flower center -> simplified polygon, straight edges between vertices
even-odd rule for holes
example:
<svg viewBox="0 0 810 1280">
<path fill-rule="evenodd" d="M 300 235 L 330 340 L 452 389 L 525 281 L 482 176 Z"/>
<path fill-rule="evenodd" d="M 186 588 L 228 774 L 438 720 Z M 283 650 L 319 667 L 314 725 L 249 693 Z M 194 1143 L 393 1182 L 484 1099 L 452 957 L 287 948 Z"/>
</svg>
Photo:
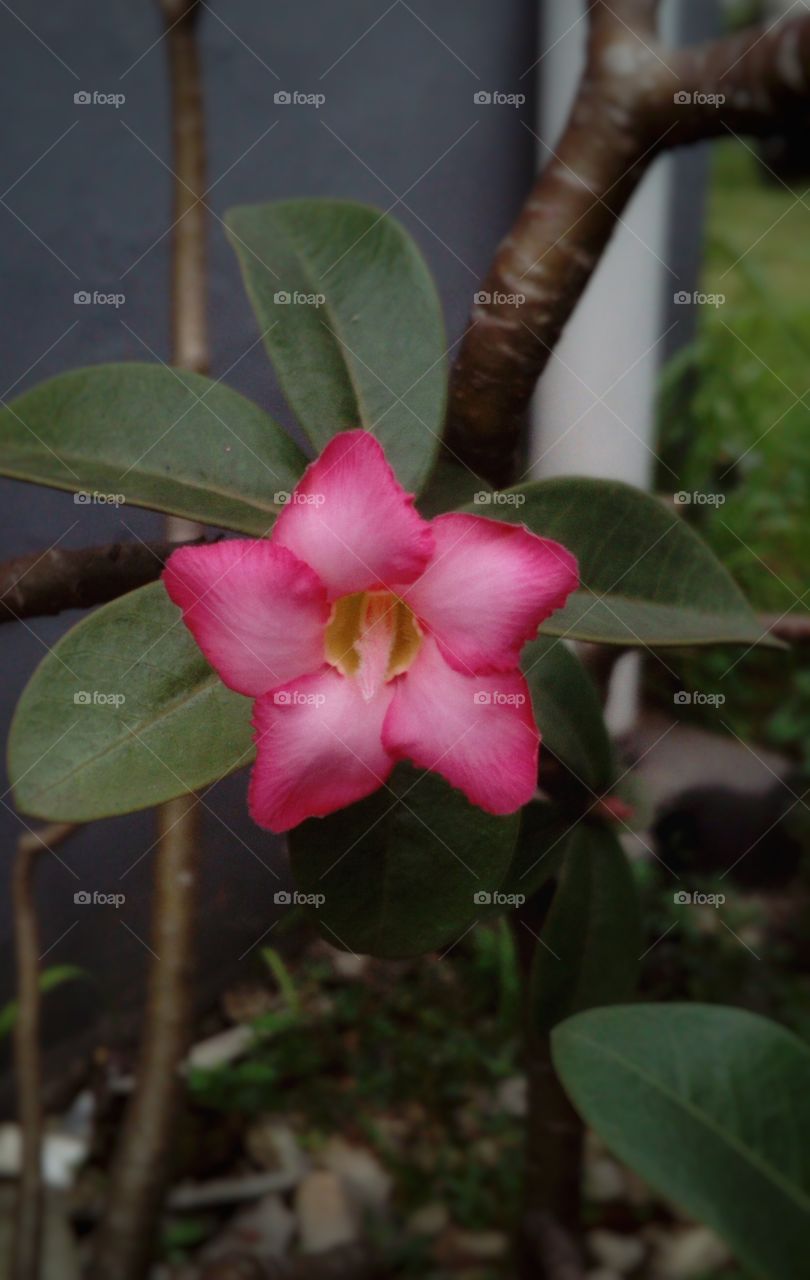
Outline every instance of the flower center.
<svg viewBox="0 0 810 1280">
<path fill-rule="evenodd" d="M 422 632 L 412 610 L 398 597 L 387 591 L 370 591 L 344 596 L 335 602 L 325 636 L 326 660 L 344 675 L 358 678 L 364 698 L 370 699 L 382 684 L 407 670 L 421 648 Z"/>
</svg>

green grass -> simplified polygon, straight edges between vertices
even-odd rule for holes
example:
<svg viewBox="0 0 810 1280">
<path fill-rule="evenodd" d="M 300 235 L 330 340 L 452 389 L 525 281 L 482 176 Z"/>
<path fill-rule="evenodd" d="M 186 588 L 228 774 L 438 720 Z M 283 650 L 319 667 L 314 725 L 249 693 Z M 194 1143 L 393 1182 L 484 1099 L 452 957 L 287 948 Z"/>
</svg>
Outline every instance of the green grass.
<svg viewBox="0 0 810 1280">
<path fill-rule="evenodd" d="M 697 338 L 669 367 L 662 382 L 659 425 L 661 457 L 678 473 L 680 488 L 722 495 L 722 505 L 691 507 L 687 513 L 760 611 L 810 613 L 807 567 L 810 561 L 810 197 L 804 200 L 804 184 L 794 192 L 769 177 L 745 143 L 730 141 L 715 147 L 702 290 L 726 295 L 724 306 L 702 308 Z M 810 770 L 810 672 L 803 654 L 749 654 L 728 673 L 741 654 L 719 651 L 683 658 L 680 671 L 690 687 L 726 691 L 725 717 L 741 735 L 789 750 L 797 761 Z M 662 468 L 659 486 L 670 492 L 673 480 Z"/>
</svg>

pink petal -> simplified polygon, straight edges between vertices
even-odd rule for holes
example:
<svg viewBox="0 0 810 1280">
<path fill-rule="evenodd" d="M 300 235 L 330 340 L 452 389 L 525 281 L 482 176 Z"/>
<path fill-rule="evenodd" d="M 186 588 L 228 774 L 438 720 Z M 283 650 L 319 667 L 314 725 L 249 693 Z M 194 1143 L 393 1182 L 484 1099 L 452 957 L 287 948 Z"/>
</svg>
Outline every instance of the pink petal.
<svg viewBox="0 0 810 1280">
<path fill-rule="evenodd" d="M 395 694 L 383 728 L 383 743 L 395 757 L 411 759 L 417 766 L 439 773 L 464 793 L 471 802 L 494 814 L 509 814 L 529 802 L 536 788 L 539 740 L 527 684 L 519 671 L 479 676 L 465 676 L 447 664 L 434 641 L 426 637 L 419 654 L 408 672 L 394 681 Z"/>
<path fill-rule="evenodd" d="M 397 582 L 409 584 L 422 572 L 433 550 L 432 527 L 413 510 L 413 497 L 402 490 L 378 442 L 367 431 L 359 430 L 336 435 L 306 472 L 275 524 L 271 539 L 276 546 L 286 546 L 316 571 L 328 588 L 330 599 Z"/>
<path fill-rule="evenodd" d="M 400 593 L 426 629 L 433 634 L 447 662 L 461 673 L 507 671 L 517 666 L 522 645 L 535 636 L 539 624 L 564 603 L 579 582 L 576 558 L 562 545 L 536 536 L 523 527 L 464 514 L 447 514 L 431 521 L 436 541 L 434 556 L 420 579 Z"/>
<path fill-rule="evenodd" d="M 168 559 L 162 578 L 171 600 L 183 610 L 183 619 L 203 653 L 227 686 L 242 694 L 256 696 L 320 667 L 324 660 L 324 634 L 330 611 L 324 586 L 313 571 L 286 549 L 264 540 L 230 540 L 210 545 L 181 547 Z"/>
<path fill-rule="evenodd" d="M 280 834 L 310 817 L 323 816 L 366 797 L 386 782 L 395 762 L 381 742 L 383 720 L 391 702 L 393 685 L 384 685 L 368 702 L 363 698 L 358 682 L 326 666 L 319 672 L 297 680 L 258 699 L 253 710 L 258 753 L 251 777 L 249 797 L 250 812 L 258 824 Z"/>
</svg>

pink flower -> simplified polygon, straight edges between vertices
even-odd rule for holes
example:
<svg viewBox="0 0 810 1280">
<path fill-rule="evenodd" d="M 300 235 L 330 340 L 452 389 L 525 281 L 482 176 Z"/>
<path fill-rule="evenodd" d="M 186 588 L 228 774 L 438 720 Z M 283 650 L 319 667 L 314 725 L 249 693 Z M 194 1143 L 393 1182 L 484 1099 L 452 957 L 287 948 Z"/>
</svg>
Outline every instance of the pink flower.
<svg viewBox="0 0 810 1280">
<path fill-rule="evenodd" d="M 529 801 L 536 787 L 539 738 L 527 685 L 518 667 L 521 648 L 578 584 L 577 562 L 566 549 L 521 527 L 466 514 L 447 514 L 425 522 L 414 509 L 373 436 L 359 429 L 336 436 L 305 473 L 266 540 L 234 540 L 176 550 L 163 573 L 166 588 L 201 650 L 228 687 L 253 698 L 257 753 L 250 786 L 250 810 L 256 822 L 278 833 L 362 799 L 384 784 L 397 761 L 405 759 L 440 774 L 486 812 L 506 815 Z"/>
</svg>

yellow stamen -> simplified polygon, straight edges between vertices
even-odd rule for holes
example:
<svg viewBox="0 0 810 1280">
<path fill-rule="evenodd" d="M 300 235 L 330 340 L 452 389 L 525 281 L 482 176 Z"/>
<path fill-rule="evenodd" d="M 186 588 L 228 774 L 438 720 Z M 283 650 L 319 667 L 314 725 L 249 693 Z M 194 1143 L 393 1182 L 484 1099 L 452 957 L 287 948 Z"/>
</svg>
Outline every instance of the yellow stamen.
<svg viewBox="0 0 810 1280">
<path fill-rule="evenodd" d="M 386 682 L 407 670 L 415 658 L 421 646 L 422 632 L 412 611 L 402 599 L 389 592 L 365 592 L 344 596 L 335 602 L 325 636 L 326 660 L 346 676 L 357 676 L 363 662 L 364 650 L 368 656 L 371 645 L 385 641 L 387 648 L 387 659 L 384 678 Z"/>
</svg>

